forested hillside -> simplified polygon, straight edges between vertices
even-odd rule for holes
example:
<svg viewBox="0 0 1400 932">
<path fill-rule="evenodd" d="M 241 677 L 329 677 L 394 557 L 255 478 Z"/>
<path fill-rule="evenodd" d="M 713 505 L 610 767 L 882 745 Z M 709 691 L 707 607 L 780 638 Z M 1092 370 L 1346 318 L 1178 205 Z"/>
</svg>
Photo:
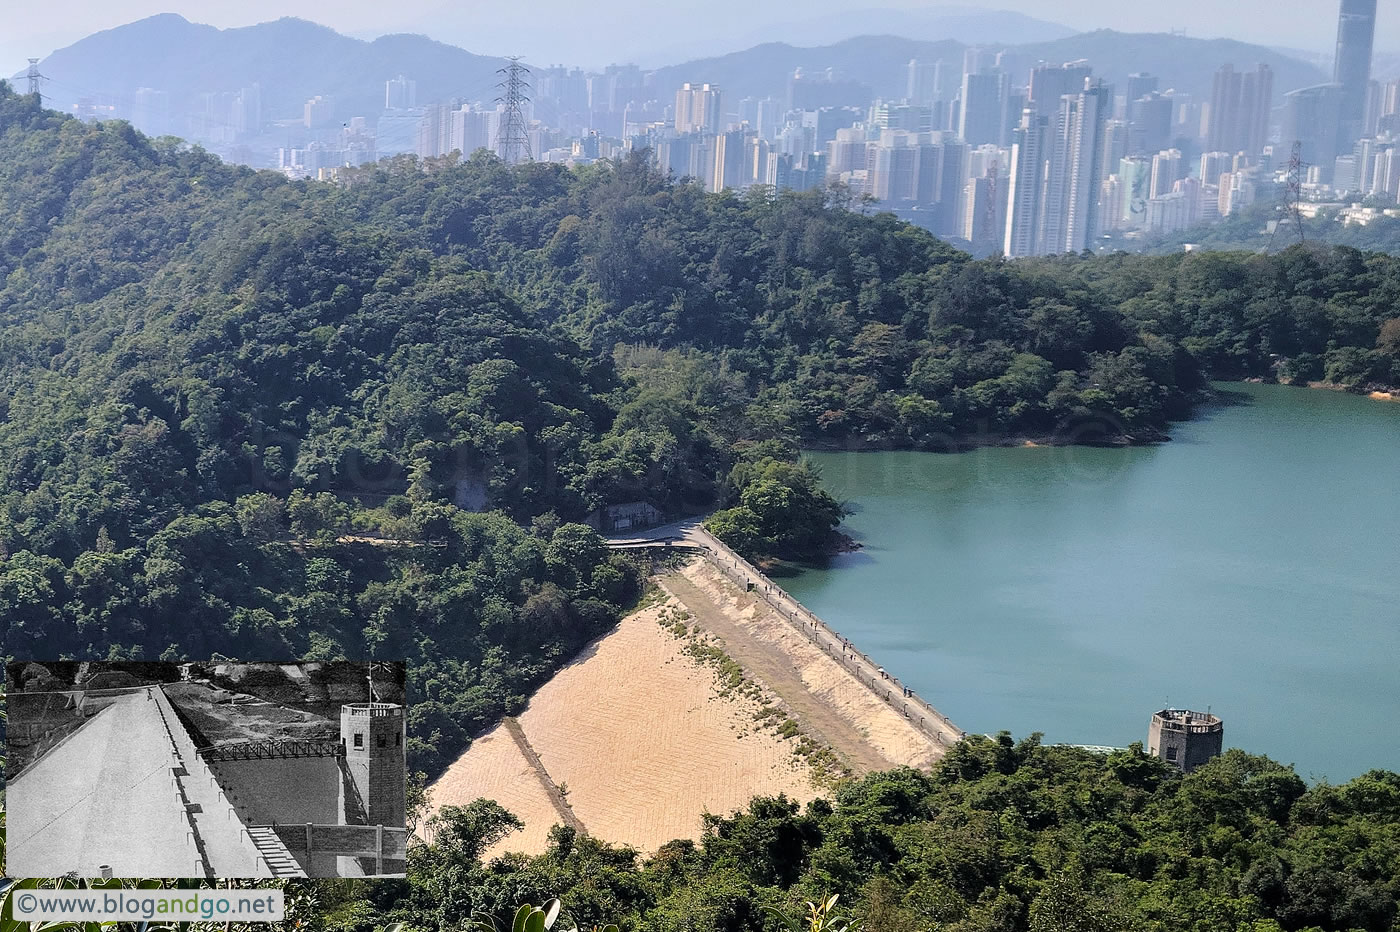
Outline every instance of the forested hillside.
<svg viewBox="0 0 1400 932">
<path fill-rule="evenodd" d="M 1343 786 L 1307 786 L 1290 768 L 1234 750 L 1187 777 L 1136 747 L 1104 756 L 1073 748 L 1039 746 L 1036 736 L 1017 743 L 1004 733 L 995 738 L 971 737 L 958 744 L 931 776 L 907 770 L 869 776 L 804 809 L 783 799 L 756 799 L 746 812 L 711 820 L 702 842 L 674 841 L 645 861 L 559 827 L 550 851 L 537 859 L 507 858 L 480 865 L 477 854 L 511 830 L 512 818 L 493 803 L 443 810 L 432 846 L 416 853 L 407 881 L 327 894 L 328 928 L 368 928 L 390 919 L 414 928 L 455 928 L 478 912 L 506 917 L 515 904 L 562 896 L 568 921 L 586 929 L 610 922 L 644 932 L 780 932 L 788 927 L 771 910 L 800 917 L 803 901 L 841 894 L 836 912 L 863 920 L 866 932 L 1270 932 L 1305 930 L 1393 932 L 1400 884 L 1400 775 L 1373 770 Z"/>
<path fill-rule="evenodd" d="M 750 554 L 808 558 L 829 547 L 840 510 L 795 456 L 802 444 L 947 448 L 1019 437 L 1126 442 L 1156 439 L 1200 397 L 1207 376 L 1319 378 L 1354 387 L 1400 382 L 1400 261 L 1345 249 L 1296 249 L 1276 257 L 1237 254 L 977 262 L 889 215 L 864 216 L 842 193 L 713 195 L 655 174 L 642 156 L 574 171 L 538 163 L 511 170 L 494 159 L 386 162 L 325 185 L 232 167 L 171 140 L 150 141 L 121 123 L 86 125 L 3 89 L 0 99 L 0 610 L 8 656 L 369 656 L 410 660 L 418 764 L 433 770 L 615 617 L 637 592 L 637 572 L 578 522 L 599 505 L 647 498 L 671 513 L 727 507 L 728 534 Z"/>
</svg>

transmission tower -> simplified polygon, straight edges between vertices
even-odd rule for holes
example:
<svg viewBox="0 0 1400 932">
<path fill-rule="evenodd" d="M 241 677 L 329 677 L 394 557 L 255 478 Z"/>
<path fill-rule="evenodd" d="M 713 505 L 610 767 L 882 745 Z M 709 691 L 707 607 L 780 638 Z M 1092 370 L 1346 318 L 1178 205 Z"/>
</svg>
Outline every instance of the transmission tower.
<svg viewBox="0 0 1400 932">
<path fill-rule="evenodd" d="M 38 66 L 40 59 L 36 58 L 29 58 L 27 75 L 28 83 L 28 94 L 39 96 L 42 104 L 41 84 L 43 79 Z"/>
<path fill-rule="evenodd" d="M 1305 242 L 1305 233 L 1300 205 L 1302 192 L 1302 183 L 1305 167 L 1301 157 L 1301 141 L 1294 140 L 1292 147 L 1280 211 L 1282 216 L 1277 219 L 1271 232 L 1268 249 L 1271 251 L 1280 226 L 1290 221 L 1296 231 L 1299 244 Z"/>
<path fill-rule="evenodd" d="M 503 89 L 503 96 L 497 98 L 497 102 L 504 105 L 496 141 L 497 152 L 508 165 L 532 159 L 527 125 L 522 105 L 530 100 L 524 93 L 529 87 L 523 76 L 530 73 L 517 57 L 511 57 L 507 67 L 497 70 L 506 77 L 497 85 Z"/>
</svg>

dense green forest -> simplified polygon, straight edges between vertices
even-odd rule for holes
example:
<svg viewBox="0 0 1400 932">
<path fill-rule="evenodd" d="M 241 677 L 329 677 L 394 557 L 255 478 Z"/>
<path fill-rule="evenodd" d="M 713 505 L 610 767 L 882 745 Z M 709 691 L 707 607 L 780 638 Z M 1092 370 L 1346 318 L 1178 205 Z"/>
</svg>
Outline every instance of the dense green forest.
<svg viewBox="0 0 1400 932">
<path fill-rule="evenodd" d="M 1042 747 L 1035 736 L 1017 743 L 1004 733 L 995 739 L 973 736 L 956 745 L 931 776 L 908 770 L 868 776 L 803 809 L 784 799 L 756 799 L 745 812 L 710 819 L 701 842 L 673 841 L 646 860 L 556 827 L 549 852 L 533 860 L 513 855 L 481 864 L 478 854 L 511 831 L 514 817 L 491 802 L 443 809 L 430 846 L 416 851 L 406 880 L 346 889 L 322 902 L 324 929 L 363 929 L 385 921 L 403 921 L 411 929 L 455 929 L 478 912 L 505 916 L 515 904 L 561 896 L 570 921 L 585 929 L 609 922 L 645 932 L 781 932 L 785 927 L 768 909 L 799 914 L 801 902 L 840 893 L 844 912 L 864 920 L 866 932 L 1272 932 L 1321 929 L 1393 932 L 1400 893 L 1400 775 L 1375 770 L 1342 786 L 1308 786 L 1289 768 L 1233 749 L 1187 777 L 1136 747 L 1104 756 L 1068 747 Z"/>
<path fill-rule="evenodd" d="M 387 160 L 325 185 L 229 166 L 174 139 L 146 139 L 124 123 L 83 124 L 0 89 L 0 609 L 8 657 L 369 656 L 410 660 L 415 763 L 432 773 L 622 611 L 638 592 L 639 572 L 579 523 L 598 506 L 646 498 L 672 514 L 720 509 L 714 524 L 749 555 L 809 558 L 831 547 L 842 508 L 795 458 L 802 445 L 901 446 L 942 450 L 1021 437 L 1090 442 L 1152 441 L 1189 412 L 1212 376 L 1321 379 L 1351 387 L 1400 382 L 1400 260 L 1343 248 L 1297 248 L 1276 256 L 1217 254 L 975 261 L 889 215 L 854 211 L 842 192 L 711 194 L 656 174 L 643 155 L 575 170 L 541 163 L 511 169 L 491 157 Z"/>
</svg>

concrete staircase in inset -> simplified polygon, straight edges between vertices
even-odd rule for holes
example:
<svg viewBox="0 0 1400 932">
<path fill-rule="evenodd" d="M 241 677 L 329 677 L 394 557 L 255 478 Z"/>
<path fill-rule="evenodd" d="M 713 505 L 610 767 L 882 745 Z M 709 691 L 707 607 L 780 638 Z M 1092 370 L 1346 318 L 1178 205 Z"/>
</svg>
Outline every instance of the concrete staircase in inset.
<svg viewBox="0 0 1400 932">
<path fill-rule="evenodd" d="M 308 876 L 289 851 L 271 826 L 250 826 L 247 831 L 262 858 L 274 877 L 305 877 Z"/>
</svg>

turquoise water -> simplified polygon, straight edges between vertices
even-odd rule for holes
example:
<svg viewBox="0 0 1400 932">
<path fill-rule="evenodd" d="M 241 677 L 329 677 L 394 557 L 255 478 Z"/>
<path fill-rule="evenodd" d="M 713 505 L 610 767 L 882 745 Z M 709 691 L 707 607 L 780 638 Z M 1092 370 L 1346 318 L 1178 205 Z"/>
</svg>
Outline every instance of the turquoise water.
<svg viewBox="0 0 1400 932">
<path fill-rule="evenodd" d="M 1302 776 L 1340 782 L 1374 767 L 1400 768 L 1400 405 L 1325 391 L 1233 383 L 1220 386 L 1238 399 L 1175 428 L 1171 442 L 1147 449 L 999 448 L 963 453 L 811 453 L 829 489 L 854 509 L 846 528 L 864 548 L 782 582 L 791 592 L 969 732 L 1044 732 L 1046 741 L 1122 746 L 1145 737 L 1150 712 L 1167 705 L 1213 711 L 1225 720 L 1225 744 L 1296 764 Z"/>
</svg>

